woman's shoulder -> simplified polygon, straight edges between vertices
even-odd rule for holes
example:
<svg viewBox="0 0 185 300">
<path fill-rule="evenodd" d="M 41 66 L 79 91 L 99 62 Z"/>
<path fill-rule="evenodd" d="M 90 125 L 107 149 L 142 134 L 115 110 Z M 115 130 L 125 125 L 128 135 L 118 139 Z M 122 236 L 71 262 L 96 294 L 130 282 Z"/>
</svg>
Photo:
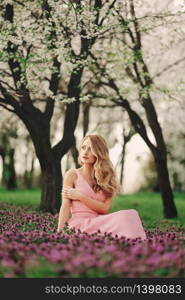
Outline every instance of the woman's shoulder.
<svg viewBox="0 0 185 300">
<path fill-rule="evenodd" d="M 77 178 L 76 169 L 70 169 L 68 170 L 67 170 L 64 176 L 64 180 L 63 184 L 69 186 L 75 186 Z"/>
<path fill-rule="evenodd" d="M 65 174 L 65 177 L 72 177 L 70 176 L 76 177 L 77 175 L 77 169 L 73 168 L 72 168 L 68 170 L 67 170 Z"/>
</svg>

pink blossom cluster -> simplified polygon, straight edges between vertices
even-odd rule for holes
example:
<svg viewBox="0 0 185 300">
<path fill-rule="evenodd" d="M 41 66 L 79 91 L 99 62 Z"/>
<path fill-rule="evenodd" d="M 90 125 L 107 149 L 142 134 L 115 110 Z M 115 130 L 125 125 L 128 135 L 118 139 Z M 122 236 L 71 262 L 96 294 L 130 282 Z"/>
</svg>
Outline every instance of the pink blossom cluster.
<svg viewBox="0 0 185 300">
<path fill-rule="evenodd" d="M 79 231 L 70 230 L 67 226 L 64 233 L 56 233 L 58 215 L 54 216 L 48 213 L 42 213 L 34 211 L 30 211 L 30 207 L 21 207 L 5 204 L 0 204 L 0 277 L 72 277 L 132 277 L 136 278 L 147 277 L 185 277 L 185 236 L 182 228 L 173 227 L 163 232 L 158 228 L 152 231 L 147 230 L 147 240 L 143 241 L 139 238 L 135 239 L 128 239 L 124 237 L 119 238 L 109 233 L 102 234 L 98 232 L 91 234 L 83 233 Z"/>
</svg>

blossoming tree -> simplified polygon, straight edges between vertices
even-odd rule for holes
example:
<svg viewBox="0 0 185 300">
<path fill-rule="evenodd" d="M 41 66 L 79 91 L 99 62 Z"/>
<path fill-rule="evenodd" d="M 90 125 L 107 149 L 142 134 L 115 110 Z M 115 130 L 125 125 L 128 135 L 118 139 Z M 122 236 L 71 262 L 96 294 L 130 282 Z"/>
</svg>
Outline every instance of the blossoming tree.
<svg viewBox="0 0 185 300">
<path fill-rule="evenodd" d="M 36 154 L 40 164 L 43 182 L 40 208 L 55 213 L 59 210 L 61 197 L 62 174 L 61 173 L 61 159 L 74 143 L 74 133 L 78 119 L 81 89 L 82 89 L 81 82 L 89 51 L 104 30 L 104 23 L 111 9 L 116 1 L 107 4 L 100 1 L 56 1 L 52 0 L 32 1 L 10 1 L 4 0 L 0 5 L 1 11 L 0 22 L 1 26 L 0 45 L 1 70 L 0 75 L 0 105 L 9 111 L 16 114 L 22 121 L 28 130 L 33 142 Z M 57 100 L 66 101 L 66 105 L 63 130 L 63 137 L 54 145 L 51 143 L 50 134 L 51 122 Z M 66 81 L 66 89 L 59 88 L 62 81 Z"/>
<path fill-rule="evenodd" d="M 157 110 L 161 98 L 157 95 L 160 89 L 157 85 L 156 78 L 151 72 L 152 66 L 148 62 L 152 59 L 151 50 L 149 46 L 148 40 L 150 40 L 150 31 L 158 35 L 157 44 L 164 48 L 163 44 L 168 44 L 169 47 L 178 42 L 180 35 L 175 35 L 179 27 L 179 19 L 183 22 L 183 12 L 174 12 L 167 9 L 155 14 L 148 13 L 147 8 L 147 1 L 139 1 L 129 0 L 124 2 L 119 1 L 112 10 L 109 21 L 112 25 L 112 32 L 104 35 L 101 45 L 103 52 L 96 48 L 89 50 L 92 61 L 91 71 L 94 72 L 94 85 L 99 87 L 102 94 L 96 98 L 109 100 L 126 111 L 135 130 L 139 134 L 151 151 L 155 161 L 159 185 L 162 197 L 163 209 L 165 218 L 173 218 L 177 216 L 177 212 L 174 201 L 169 175 L 167 160 L 167 150 L 162 128 L 159 119 L 159 114 Z M 172 67 L 183 61 L 178 59 L 175 63 L 165 67 L 160 73 L 167 71 Z M 169 36 L 165 36 L 165 41 L 160 41 L 162 30 L 169 32 Z M 144 8 L 141 4 L 145 4 Z M 157 33 L 154 31 L 158 29 Z"/>
</svg>

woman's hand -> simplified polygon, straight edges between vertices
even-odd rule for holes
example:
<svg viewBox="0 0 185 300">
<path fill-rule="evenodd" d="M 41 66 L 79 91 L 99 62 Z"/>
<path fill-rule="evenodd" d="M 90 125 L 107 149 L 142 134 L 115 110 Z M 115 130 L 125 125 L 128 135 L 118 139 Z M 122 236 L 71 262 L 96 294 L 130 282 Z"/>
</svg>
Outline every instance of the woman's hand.
<svg viewBox="0 0 185 300">
<path fill-rule="evenodd" d="M 69 199 L 74 200 L 80 200 L 80 199 L 82 195 L 82 193 L 78 190 L 76 188 L 72 188 L 68 187 L 70 188 L 63 188 L 62 192 L 62 196 Z"/>
</svg>

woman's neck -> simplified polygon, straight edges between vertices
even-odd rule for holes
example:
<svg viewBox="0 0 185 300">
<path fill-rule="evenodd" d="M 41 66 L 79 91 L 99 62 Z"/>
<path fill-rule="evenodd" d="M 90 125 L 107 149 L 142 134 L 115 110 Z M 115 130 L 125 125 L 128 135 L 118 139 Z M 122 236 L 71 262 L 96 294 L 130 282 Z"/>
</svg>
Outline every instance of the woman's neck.
<svg viewBox="0 0 185 300">
<path fill-rule="evenodd" d="M 93 165 L 88 164 L 84 164 L 82 167 L 82 171 L 85 176 L 91 178 L 93 178 L 93 168 L 94 170 Z"/>
</svg>

